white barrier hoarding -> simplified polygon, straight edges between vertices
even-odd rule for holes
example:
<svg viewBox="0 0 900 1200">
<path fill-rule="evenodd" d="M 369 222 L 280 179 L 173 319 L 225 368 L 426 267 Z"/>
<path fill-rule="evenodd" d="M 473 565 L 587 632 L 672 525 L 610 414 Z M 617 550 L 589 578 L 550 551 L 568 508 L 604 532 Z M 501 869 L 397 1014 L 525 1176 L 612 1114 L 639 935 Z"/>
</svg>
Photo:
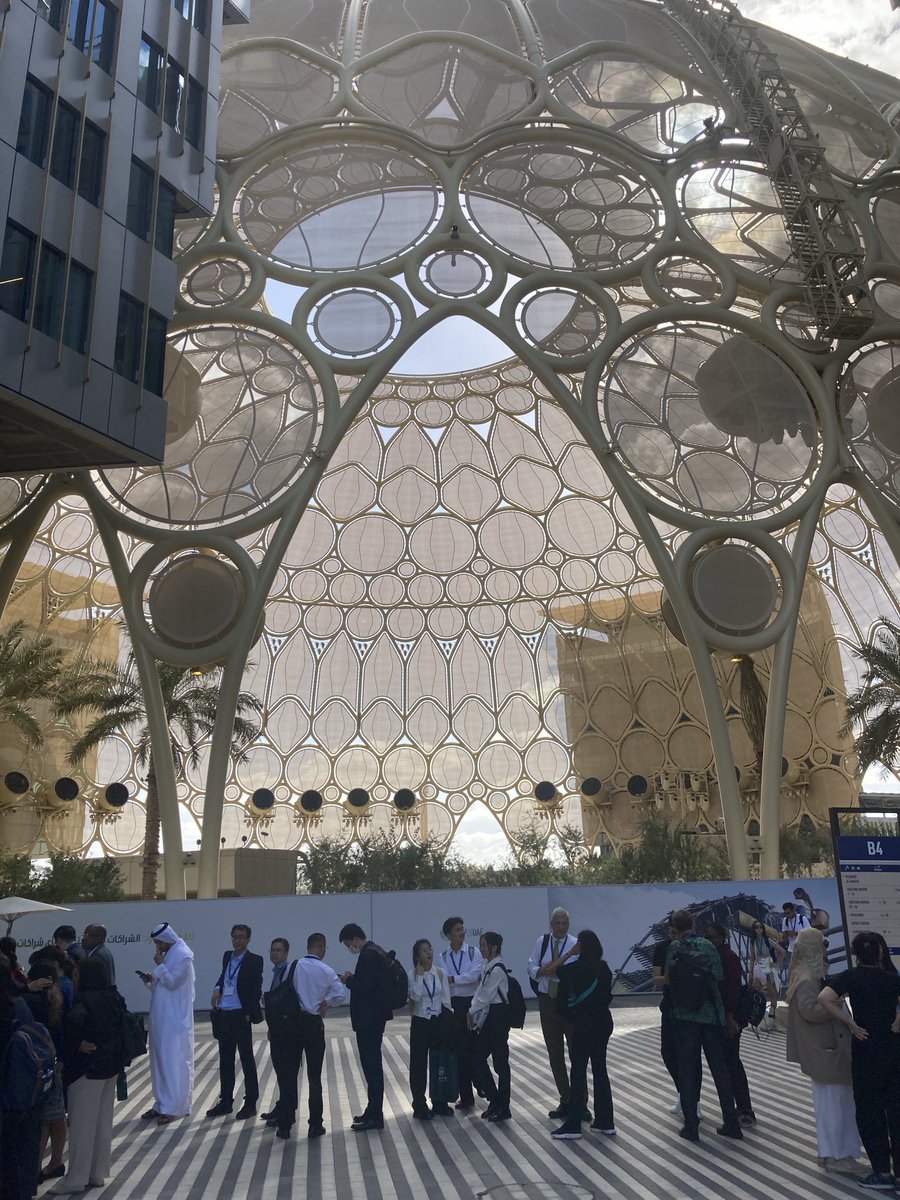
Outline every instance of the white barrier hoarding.
<svg viewBox="0 0 900 1200">
<path fill-rule="evenodd" d="M 33 949 L 48 942 L 56 925 L 70 922 L 80 934 L 87 923 L 101 923 L 108 929 L 107 943 L 115 958 L 118 986 L 133 1011 L 146 1011 L 148 993 L 134 972 L 151 968 L 154 949 L 148 934 L 155 925 L 167 920 L 190 945 L 195 955 L 198 1009 L 207 1009 L 233 923 L 247 923 L 253 930 L 251 949 L 267 958 L 271 938 L 284 935 L 291 942 L 291 958 L 305 953 L 306 936 L 313 931 L 325 933 L 328 943 L 327 961 L 338 971 L 352 969 L 355 961 L 338 941 L 339 930 L 346 922 L 355 922 L 386 949 L 395 949 L 400 960 L 409 968 L 413 941 L 428 936 L 439 951 L 445 944 L 440 931 L 446 916 L 461 915 L 474 939 L 487 928 L 504 935 L 504 960 L 526 989 L 526 963 L 537 938 L 548 929 L 549 912 L 559 904 L 570 910 L 572 933 L 582 928 L 594 928 L 604 945 L 606 959 L 618 977 L 618 990 L 646 990 L 647 961 L 660 924 L 674 908 L 698 906 L 700 920 L 718 919 L 736 930 L 746 925 L 746 918 L 763 916 L 779 928 L 782 905 L 798 887 L 810 891 L 815 908 L 829 915 L 831 955 L 844 955 L 835 879 L 810 879 L 653 885 L 453 890 L 367 894 L 262 897 L 164 902 L 127 902 L 73 905 L 70 912 L 21 918 L 13 928 L 23 964 Z"/>
</svg>

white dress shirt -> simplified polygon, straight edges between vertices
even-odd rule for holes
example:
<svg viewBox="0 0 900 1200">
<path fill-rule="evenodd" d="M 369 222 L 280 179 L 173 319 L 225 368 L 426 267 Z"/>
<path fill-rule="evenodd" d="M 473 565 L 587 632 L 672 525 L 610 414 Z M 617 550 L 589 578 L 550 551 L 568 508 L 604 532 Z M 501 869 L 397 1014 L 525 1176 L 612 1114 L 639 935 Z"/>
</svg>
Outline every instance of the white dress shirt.
<svg viewBox="0 0 900 1200">
<path fill-rule="evenodd" d="M 349 1003 L 349 993 L 333 969 L 315 955 L 308 955 L 298 960 L 293 977 L 293 984 L 302 1010 L 308 1014 L 319 1015 L 319 1008 L 324 1001 L 330 1008 Z"/>
<path fill-rule="evenodd" d="M 454 981 L 449 984 L 451 997 L 469 997 L 474 995 L 480 979 L 483 960 L 479 950 L 464 942 L 459 951 L 454 951 L 448 947 L 439 954 L 440 964 L 448 977 Z"/>
<path fill-rule="evenodd" d="M 439 967 L 434 965 L 429 970 L 420 975 L 413 972 L 409 977 L 409 997 L 413 1003 L 412 1016 L 429 1019 L 440 1016 L 442 1008 L 452 1011 L 449 982 L 446 973 Z"/>
<path fill-rule="evenodd" d="M 539 994 L 548 994 L 550 990 L 550 983 L 558 984 L 558 977 L 546 975 L 538 978 L 538 970 L 542 964 L 550 962 L 564 954 L 576 944 L 577 939 L 569 933 L 563 939 L 557 939 L 550 933 L 543 955 L 541 952 L 544 945 L 544 935 L 538 938 L 528 962 L 528 976 L 537 983 Z M 567 961 L 572 962 L 577 956 L 573 955 Z"/>
<path fill-rule="evenodd" d="M 505 967 L 499 955 L 488 962 L 483 962 L 481 977 L 472 1000 L 470 1011 L 475 1027 L 480 1030 L 486 1020 L 490 1006 L 507 1003 L 508 994 L 508 983 Z"/>
</svg>

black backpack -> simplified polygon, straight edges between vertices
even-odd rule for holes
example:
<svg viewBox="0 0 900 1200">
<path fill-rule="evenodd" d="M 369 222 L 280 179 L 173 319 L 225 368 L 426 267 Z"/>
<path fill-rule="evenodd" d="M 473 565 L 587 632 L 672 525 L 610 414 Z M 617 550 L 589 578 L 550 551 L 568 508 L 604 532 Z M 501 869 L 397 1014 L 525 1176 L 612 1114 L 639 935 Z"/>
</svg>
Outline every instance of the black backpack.
<svg viewBox="0 0 900 1200">
<path fill-rule="evenodd" d="M 147 1053 L 147 1032 L 142 1014 L 130 1012 L 126 1009 L 122 1015 L 123 1066 L 127 1067 L 137 1058 Z"/>
<path fill-rule="evenodd" d="M 504 965 L 500 964 L 506 975 L 507 987 L 507 996 L 500 1006 L 505 1010 L 504 1015 L 510 1028 L 523 1029 L 526 1015 L 526 1004 L 522 988 L 518 981 Z M 495 968 L 490 966 L 489 971 Z"/>
<path fill-rule="evenodd" d="M 16 1024 L 5 1050 L 0 1068 L 0 1076 L 3 1082 L 0 1091 L 0 1106 L 16 1112 L 27 1111 L 42 1102 L 53 1086 L 56 1067 L 56 1051 L 48 1029 L 36 1020 Z"/>
<path fill-rule="evenodd" d="M 673 950 L 673 956 L 668 968 L 668 980 L 674 1008 L 689 1012 L 698 1012 L 707 1001 L 714 1000 L 715 979 L 706 955 L 694 940 L 682 939 Z"/>
<path fill-rule="evenodd" d="M 409 1000 L 409 982 L 407 972 L 397 959 L 395 950 L 386 952 L 388 971 L 388 1003 L 392 1011 L 405 1007 Z"/>
<path fill-rule="evenodd" d="M 745 1022 L 755 1029 L 762 1023 L 767 1011 L 767 1002 L 765 996 L 750 984 L 744 983 L 741 988 L 735 1015 L 739 1022 Z"/>
<path fill-rule="evenodd" d="M 298 997 L 293 982 L 297 961 L 294 960 L 283 980 L 274 988 L 266 993 L 264 1014 L 269 1031 L 277 1036 L 297 1031 L 299 1027 L 301 1010 Z"/>
</svg>

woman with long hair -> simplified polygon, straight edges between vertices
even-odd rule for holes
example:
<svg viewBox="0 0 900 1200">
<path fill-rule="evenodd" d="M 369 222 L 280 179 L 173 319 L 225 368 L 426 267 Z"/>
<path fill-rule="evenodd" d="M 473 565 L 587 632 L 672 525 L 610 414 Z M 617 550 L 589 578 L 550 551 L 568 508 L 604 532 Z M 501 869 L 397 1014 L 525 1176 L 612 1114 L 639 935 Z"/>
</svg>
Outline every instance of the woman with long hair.
<svg viewBox="0 0 900 1200">
<path fill-rule="evenodd" d="M 858 1130 L 872 1169 L 870 1175 L 859 1181 L 861 1186 L 879 1191 L 894 1188 L 894 1176 L 900 1176 L 900 1019 L 897 1008 L 900 998 L 900 976 L 883 968 L 881 944 L 876 934 L 867 931 L 856 934 L 852 943 L 856 966 L 831 979 L 819 994 L 819 1002 L 832 1018 L 844 1023 L 852 1034 L 852 1080 Z M 846 996 L 850 1002 L 853 1016 L 840 1001 Z"/>
<path fill-rule="evenodd" d="M 30 1200 L 35 1191 L 39 1160 L 42 1100 L 27 1110 L 0 1108 L 0 1192 L 6 1200 Z M 5 1056 L 8 1045 L 17 1027 L 31 1021 L 31 1013 L 13 981 L 11 964 L 5 955 L 0 954 L 0 1062 Z"/>
<path fill-rule="evenodd" d="M 415 942 L 412 951 L 413 973 L 410 977 L 409 994 L 413 1007 L 410 1030 L 410 1050 L 409 1079 L 414 1115 L 417 1119 L 428 1120 L 434 1115 L 451 1117 L 454 1113 L 447 1102 L 434 1102 L 430 1109 L 426 1097 L 429 1055 L 431 1049 L 450 1049 L 453 1037 L 452 1010 L 448 977 L 441 967 L 435 964 L 432 945 L 428 939 L 421 938 Z"/>
<path fill-rule="evenodd" d="M 55 962 L 39 959 L 31 965 L 27 976 L 29 984 L 44 979 L 49 985 L 38 991 L 28 989 L 23 994 L 34 1020 L 44 1025 L 50 1034 L 56 1049 L 58 1060 L 62 1061 L 64 1020 L 69 1007 L 60 986 L 59 972 Z M 41 1160 L 49 1140 L 52 1156 L 47 1166 L 41 1169 L 38 1176 L 39 1183 L 63 1176 L 65 1172 L 63 1157 L 67 1134 L 66 1112 L 61 1069 L 57 1068 L 57 1073 L 52 1087 L 44 1100 L 42 1114 L 43 1126 L 40 1147 Z"/>
<path fill-rule="evenodd" d="M 476 1048 L 476 1080 L 489 1103 L 487 1109 L 481 1114 L 483 1118 L 495 1123 L 511 1119 L 510 1105 L 511 1079 L 509 1060 L 508 976 L 501 958 L 503 938 L 498 932 L 486 931 L 479 941 L 483 963 L 480 980 L 467 1015 L 468 1026 L 478 1032 Z M 497 1076 L 496 1083 L 487 1062 L 490 1057 Z"/>
<path fill-rule="evenodd" d="M 816 1125 L 819 1164 L 826 1168 L 854 1165 L 860 1149 L 851 1079 L 851 1035 L 843 1023 L 835 1020 L 818 1001 L 825 975 L 824 938 L 820 929 L 806 928 L 799 932 L 794 944 L 787 994 L 786 1059 L 798 1063 L 803 1074 L 810 1077 Z"/>
<path fill-rule="evenodd" d="M 769 1016 L 775 1018 L 779 998 L 778 969 L 785 956 L 785 950 L 770 937 L 763 922 L 756 920 L 751 927 L 750 946 L 749 973 L 754 987 L 767 995 L 769 1003 Z"/>
<path fill-rule="evenodd" d="M 612 995 L 612 972 L 603 957 L 603 949 L 595 931 L 583 930 L 578 935 L 576 943 L 564 958 L 568 960 L 558 969 L 557 1009 L 572 1022 L 572 1034 L 570 1044 L 570 1099 L 565 1122 L 550 1135 L 555 1139 L 575 1140 L 580 1138 L 587 1083 L 587 1067 L 590 1062 L 594 1088 L 594 1120 L 590 1127 L 609 1136 L 615 1135 L 612 1093 L 607 1068 L 607 1047 L 613 1028 L 610 1006 Z"/>
<path fill-rule="evenodd" d="M 65 1020 L 64 1037 L 64 1068 L 69 1110 L 69 1163 L 66 1179 L 56 1186 L 55 1192 L 77 1192 L 104 1185 L 110 1169 L 113 1114 L 117 1077 L 124 1064 L 124 1040 L 125 1002 L 110 982 L 106 966 L 100 959 L 90 957 L 79 961 L 75 972 L 76 998 Z"/>
</svg>

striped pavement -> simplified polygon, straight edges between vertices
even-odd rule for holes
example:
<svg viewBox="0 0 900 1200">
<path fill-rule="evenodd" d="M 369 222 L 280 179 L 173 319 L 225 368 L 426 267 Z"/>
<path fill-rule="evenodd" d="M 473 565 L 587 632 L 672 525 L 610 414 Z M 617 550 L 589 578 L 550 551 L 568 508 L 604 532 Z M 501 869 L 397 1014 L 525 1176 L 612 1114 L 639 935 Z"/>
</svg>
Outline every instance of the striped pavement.
<svg viewBox="0 0 900 1200">
<path fill-rule="evenodd" d="M 273 1200 L 308 1197 L 325 1200 L 465 1200 L 485 1196 L 495 1200 L 658 1200 L 781 1200 L 785 1197 L 825 1200 L 860 1192 L 849 1175 L 826 1173 L 817 1164 L 810 1087 L 796 1067 L 784 1063 L 784 1036 L 775 1032 L 759 1041 L 745 1033 L 741 1042 L 758 1121 L 739 1144 L 717 1137 L 715 1098 L 709 1078 L 705 1079 L 700 1145 L 689 1145 L 677 1136 L 679 1121 L 668 1112 L 674 1093 L 658 1056 L 658 1014 L 654 1007 L 613 1008 L 616 1025 L 609 1052 L 618 1137 L 589 1133 L 579 1142 L 553 1143 L 546 1111 L 556 1100 L 536 1013 L 530 1011 L 524 1030 L 512 1034 L 513 1121 L 493 1126 L 473 1114 L 422 1122 L 412 1119 L 407 1083 L 408 1021 L 396 1018 L 385 1039 L 385 1131 L 358 1135 L 348 1131 L 353 1114 L 364 1109 L 364 1088 L 348 1020 L 330 1017 L 325 1086 L 327 1136 L 310 1142 L 305 1137 L 305 1111 L 290 1141 L 279 1141 L 262 1121 L 206 1120 L 202 1114 L 217 1101 L 217 1050 L 204 1025 L 198 1025 L 194 1116 L 162 1128 L 138 1118 L 151 1102 L 147 1058 L 129 1070 L 129 1100 L 116 1104 L 112 1177 L 105 1188 L 90 1191 L 92 1200 L 224 1200 L 234 1197 Z M 264 1109 L 274 1098 L 274 1077 L 262 1033 L 257 1032 L 256 1047 Z"/>
</svg>

